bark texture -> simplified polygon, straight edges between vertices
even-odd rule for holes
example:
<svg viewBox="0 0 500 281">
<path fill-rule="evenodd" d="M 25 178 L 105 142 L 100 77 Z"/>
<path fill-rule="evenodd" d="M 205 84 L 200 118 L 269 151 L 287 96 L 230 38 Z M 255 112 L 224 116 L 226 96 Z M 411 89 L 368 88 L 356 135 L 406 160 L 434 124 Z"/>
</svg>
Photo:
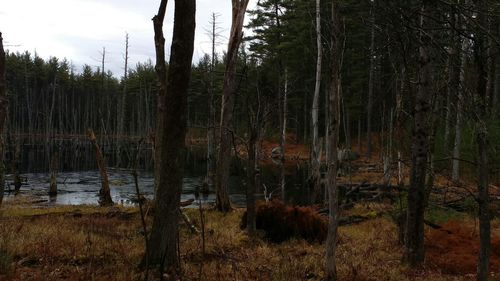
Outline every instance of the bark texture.
<svg viewBox="0 0 500 281">
<path fill-rule="evenodd" d="M 340 67 L 340 26 L 338 11 L 338 4 L 337 0 L 332 0 L 332 26 L 331 24 L 332 55 L 331 59 L 332 73 L 329 96 L 329 115 L 328 126 L 329 152 L 327 165 L 328 171 L 327 176 L 329 212 L 328 225 L 328 233 L 326 243 L 326 268 L 327 280 L 337 280 L 336 259 L 336 246 L 338 237 L 337 233 L 338 227 L 338 195 L 337 180 L 338 154 L 338 148 L 340 124 L 340 102 L 341 98 Z"/>
<path fill-rule="evenodd" d="M 159 183 L 159 178 L 161 162 L 161 148 L 160 141 L 162 137 L 163 127 L 163 116 L 165 105 L 165 101 L 164 101 L 167 90 L 167 72 L 165 58 L 165 39 L 163 33 L 163 23 L 167 6 L 167 0 L 162 0 L 159 7 L 158 13 L 153 17 L 154 37 L 156 58 L 155 69 L 158 81 L 157 86 L 158 87 L 157 98 L 156 119 L 154 141 L 154 157 L 155 191 L 155 196 L 157 191 Z"/>
<path fill-rule="evenodd" d="M 490 274 L 490 269 L 489 264 L 491 248 L 491 221 L 490 208 L 489 183 L 488 130 L 487 126 L 488 114 L 488 101 L 489 97 L 488 84 L 492 85 L 493 75 L 489 74 L 487 66 L 488 62 L 491 58 L 486 49 L 484 32 L 480 27 L 476 27 L 474 46 L 474 58 L 475 62 L 477 79 L 476 126 L 476 138 L 478 150 L 478 183 L 479 225 L 480 249 L 478 260 L 477 271 L 477 281 L 487 281 Z M 479 26 L 486 26 L 486 17 L 487 5 L 484 0 L 476 0 L 474 3 L 478 12 L 477 21 Z"/>
<path fill-rule="evenodd" d="M 166 268 L 167 272 L 176 272 L 179 264 L 177 259 L 178 227 L 180 197 L 182 186 L 185 145 L 185 138 L 187 127 L 187 102 L 194 43 L 195 17 L 195 0 L 175 0 L 174 26 L 169 66 L 168 81 L 162 114 L 163 132 L 161 139 L 156 140 L 161 152 L 159 172 L 159 183 L 157 187 L 155 201 L 155 212 L 150 236 L 148 242 L 148 251 L 143 260 L 143 264 L 158 265 L 162 268 Z M 166 6 L 166 1 L 161 1 L 160 10 Z M 156 55 L 161 61 L 161 56 Z"/>
<path fill-rule="evenodd" d="M 222 96 L 219 143 L 219 148 L 217 160 L 216 195 L 216 209 L 223 212 L 230 212 L 231 206 L 229 195 L 229 177 L 232 146 L 232 133 L 231 128 L 233 113 L 236 85 L 235 75 L 238 52 L 242 39 L 242 31 L 245 13 L 249 0 L 232 0 L 232 23 L 226 59 L 226 64 L 224 76 Z"/>
<path fill-rule="evenodd" d="M 429 30 L 430 25 L 430 21 L 427 16 L 429 11 L 433 11 L 433 1 L 429 0 L 423 0 L 420 19 L 420 30 L 419 63 L 417 92 L 415 98 L 413 119 L 414 119 L 411 150 L 411 162 L 410 185 L 408 192 L 407 214 L 405 240 L 405 260 L 412 266 L 418 265 L 424 261 L 424 213 L 426 205 L 426 179 L 429 156 L 429 148 L 430 122 L 429 118 L 432 112 L 431 102 L 432 96 L 431 80 L 432 66 L 432 54 L 430 48 L 432 40 L 424 30 Z"/>
<path fill-rule="evenodd" d="M 310 163 L 311 167 L 310 172 L 310 181 L 313 191 L 312 202 L 318 202 L 321 192 L 321 181 L 320 171 L 321 151 L 320 147 L 318 122 L 319 108 L 319 100 L 321 84 L 322 62 L 321 17 L 321 0 L 316 0 L 316 41 L 317 49 L 316 72 L 316 76 L 314 93 L 311 112 L 312 126 L 312 146 L 310 158 Z"/>
</svg>

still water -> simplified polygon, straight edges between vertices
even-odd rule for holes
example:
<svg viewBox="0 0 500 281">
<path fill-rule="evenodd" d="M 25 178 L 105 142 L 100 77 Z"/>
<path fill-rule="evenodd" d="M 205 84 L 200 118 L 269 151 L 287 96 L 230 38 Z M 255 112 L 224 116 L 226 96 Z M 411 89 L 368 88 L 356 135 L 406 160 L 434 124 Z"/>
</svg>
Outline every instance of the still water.
<svg viewBox="0 0 500 281">
<path fill-rule="evenodd" d="M 60 172 L 57 177 L 58 185 L 58 195 L 54 197 L 48 197 L 49 173 L 30 173 L 22 174 L 23 182 L 20 193 L 22 195 L 29 195 L 35 199 L 37 204 L 44 205 L 57 205 L 98 204 L 98 193 L 101 185 L 99 171 L 80 171 L 78 172 Z M 112 198 L 115 203 L 126 205 L 133 205 L 137 197 L 134 180 L 130 171 L 122 170 L 108 170 Z M 185 173 L 181 197 L 183 201 L 195 198 L 194 206 L 199 200 L 203 204 L 210 204 L 215 202 L 215 194 L 212 186 L 209 193 L 203 194 L 199 191 L 202 187 L 204 176 L 201 170 L 196 171 L 190 170 Z M 302 187 L 304 183 L 304 178 L 301 173 L 302 169 L 292 171 L 287 175 L 285 196 L 286 201 L 301 204 L 308 196 Z M 245 206 L 245 178 L 242 173 L 232 173 L 229 189 L 231 201 L 235 206 Z M 258 199 L 264 199 L 264 188 L 275 197 L 282 197 L 277 187 L 278 178 L 277 169 L 271 167 L 262 171 L 263 185 L 256 195 Z M 146 198 L 153 199 L 153 192 L 154 180 L 152 172 L 141 172 L 138 179 L 140 191 Z M 4 199 L 9 200 L 15 196 L 13 192 L 6 192 Z"/>
</svg>

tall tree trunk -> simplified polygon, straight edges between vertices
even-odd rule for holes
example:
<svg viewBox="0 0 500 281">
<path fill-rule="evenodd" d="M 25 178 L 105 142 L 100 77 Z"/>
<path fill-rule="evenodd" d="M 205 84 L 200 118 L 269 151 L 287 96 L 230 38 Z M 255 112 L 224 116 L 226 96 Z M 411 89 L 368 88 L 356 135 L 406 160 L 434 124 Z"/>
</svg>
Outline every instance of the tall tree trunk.
<svg viewBox="0 0 500 281">
<path fill-rule="evenodd" d="M 249 0 L 232 0 L 232 22 L 227 54 L 223 85 L 221 109 L 219 144 L 219 150 L 217 160 L 216 198 L 216 209 L 223 212 L 228 212 L 231 208 L 229 196 L 229 178 L 232 144 L 231 146 L 232 133 L 231 128 L 233 113 L 236 85 L 235 77 L 239 46 L 242 40 L 242 31 L 245 13 Z"/>
<path fill-rule="evenodd" d="M 446 155 L 449 155 L 451 128 L 452 130 L 452 101 L 458 96 L 459 86 L 460 66 L 459 68 L 460 60 L 459 56 L 460 52 L 459 36 L 456 31 L 457 25 L 457 14 L 455 6 L 451 6 L 450 17 L 451 18 L 450 23 L 451 40 L 450 49 L 448 55 L 448 78 L 447 93 L 445 109 L 446 110 L 445 119 L 445 128 L 443 146 L 443 150 Z"/>
<path fill-rule="evenodd" d="M 375 1 L 372 1 L 371 16 L 371 32 L 370 49 L 369 53 L 370 57 L 369 82 L 368 87 L 367 115 L 367 151 L 366 155 L 370 160 L 372 153 L 372 119 L 374 86 L 375 80 L 374 82 L 375 76 L 374 78 L 375 72 Z"/>
<path fill-rule="evenodd" d="M 455 139 L 453 148 L 452 169 L 452 180 L 457 183 L 460 179 L 460 154 L 462 138 L 463 114 L 465 91 L 466 91 L 465 82 L 465 73 L 467 65 L 468 59 L 468 54 L 470 47 L 469 38 L 465 37 L 462 40 L 460 54 L 460 65 L 459 84 L 459 88 L 456 109 L 455 135 Z M 467 24 L 468 20 L 465 15 L 461 20 L 461 25 L 463 30 L 467 31 Z M 464 6 L 469 4 L 469 0 L 465 0 Z"/>
<path fill-rule="evenodd" d="M 160 140 L 162 139 L 163 125 L 163 118 L 165 106 L 165 97 L 167 90 L 167 72 L 165 58 L 165 39 L 163 33 L 163 24 L 168 0 L 162 0 L 159 7 L 158 12 L 153 18 L 154 36 L 156 58 L 155 69 L 157 77 L 157 97 L 156 112 L 155 133 L 153 146 L 154 150 L 154 170 L 155 186 L 154 195 L 156 195 L 159 184 L 159 180 L 161 163 L 161 147 Z"/>
<path fill-rule="evenodd" d="M 191 68 L 194 45 L 195 17 L 195 0 L 175 0 L 174 24 L 168 77 L 163 114 L 163 131 L 168 133 L 162 134 L 162 138 L 157 141 L 157 145 L 161 147 L 161 163 L 159 171 L 159 183 L 155 200 L 155 212 L 150 236 L 148 242 L 148 251 L 143 260 L 143 264 L 159 265 L 163 270 L 164 266 L 170 273 L 178 268 L 176 249 L 178 241 L 178 224 L 180 197 L 182 186 L 185 152 L 185 139 L 187 128 L 187 108 L 188 90 L 191 72 Z M 166 7 L 166 0 L 160 3 L 160 11 Z"/>
<path fill-rule="evenodd" d="M 215 94 L 215 86 L 214 88 L 215 76 L 216 52 L 215 48 L 217 36 L 217 28 L 216 24 L 217 16 L 214 12 L 212 15 L 212 29 L 211 31 L 212 49 L 210 71 L 210 98 L 208 106 L 209 106 L 208 130 L 207 131 L 207 175 L 206 179 L 207 183 L 211 182 L 215 176 L 216 170 L 216 147 L 215 142 L 216 136 L 215 121 L 216 117 Z"/>
<path fill-rule="evenodd" d="M 4 136 L 5 124 L 7 116 L 8 106 L 8 102 L 6 90 L 6 63 L 5 54 L 3 46 L 3 41 L 2 34 L 0 31 L 0 207 L 3 200 L 4 187 L 5 181 L 5 173 L 4 156 L 5 152 L 4 150 L 5 146 L 4 141 Z"/>
<path fill-rule="evenodd" d="M 405 260 L 412 266 L 418 265 L 424 261 L 424 214 L 426 203 L 426 179 L 429 155 L 429 144 L 430 124 L 429 115 L 432 111 L 430 102 L 432 98 L 432 89 L 430 85 L 431 81 L 432 66 L 431 62 L 432 58 L 430 47 L 432 40 L 424 31 L 429 29 L 429 19 L 425 16 L 435 8 L 431 0 L 422 0 L 422 12 L 420 18 L 420 35 L 418 81 L 417 90 L 414 106 L 414 119 L 411 154 L 411 165 L 410 186 L 408 192 L 405 250 Z"/>
<path fill-rule="evenodd" d="M 326 244 L 326 268 L 327 280 L 337 280 L 336 263 L 336 250 L 338 222 L 339 215 L 338 212 L 338 193 L 337 182 L 338 154 L 338 148 L 340 125 L 340 102 L 341 98 L 340 65 L 340 48 L 341 44 L 340 39 L 340 24 L 338 12 L 338 1 L 332 0 L 332 9 L 331 42 L 332 47 L 331 56 L 332 72 L 330 84 L 329 101 L 329 121 L 328 131 L 329 147 L 328 152 L 329 152 L 327 165 L 328 171 L 327 178 L 329 211 L 328 228 L 328 232 Z"/>
<path fill-rule="evenodd" d="M 487 281 L 490 273 L 489 266 L 491 247 L 491 217 L 489 207 L 489 175 L 488 152 L 488 131 L 487 127 L 488 113 L 488 101 L 489 97 L 488 84 L 492 85 L 493 76 L 488 71 L 487 66 L 491 53 L 486 52 L 484 31 L 480 27 L 476 27 L 476 32 L 474 38 L 474 55 L 477 78 L 477 100 L 476 104 L 477 112 L 476 117 L 476 138 L 478 149 L 478 169 L 479 178 L 478 183 L 479 223 L 480 249 L 477 268 L 477 281 Z M 486 20 L 487 5 L 485 0 L 477 0 L 474 2 L 477 12 L 477 24 L 483 27 L 486 26 Z"/>
<path fill-rule="evenodd" d="M 319 100 L 321 84 L 322 62 L 322 39 L 321 26 L 321 0 L 316 0 L 316 40 L 317 50 L 316 73 L 315 87 L 311 111 L 312 127 L 312 141 L 311 145 L 312 147 L 310 157 L 310 181 L 313 191 L 312 202 L 318 202 L 321 191 L 321 182 L 320 169 L 321 153 L 318 129 Z"/>
<path fill-rule="evenodd" d="M 126 105 L 127 88 L 128 70 L 128 58 L 129 40 L 129 36 L 126 32 L 125 49 L 124 75 L 123 80 L 123 91 L 118 103 L 119 107 L 117 117 L 116 144 L 117 142 L 116 157 L 116 166 L 120 168 L 121 162 L 121 141 L 124 140 L 125 135 L 124 128 L 124 121 Z"/>
</svg>

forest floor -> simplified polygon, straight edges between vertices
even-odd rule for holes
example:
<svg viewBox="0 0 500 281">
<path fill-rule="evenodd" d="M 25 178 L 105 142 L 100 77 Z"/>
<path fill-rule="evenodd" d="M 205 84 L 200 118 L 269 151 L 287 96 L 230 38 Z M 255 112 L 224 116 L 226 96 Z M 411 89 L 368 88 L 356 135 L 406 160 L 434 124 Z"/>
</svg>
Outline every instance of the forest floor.
<svg viewBox="0 0 500 281">
<path fill-rule="evenodd" d="M 5 202 L 0 212 L 0 280 L 143 280 L 144 274 L 136 268 L 144 252 L 144 242 L 138 209 L 119 206 L 111 207 L 77 206 L 33 207 L 27 198 Z M 424 266 L 418 269 L 409 269 L 401 260 L 403 249 L 398 240 L 397 229 L 390 216 L 376 216 L 362 223 L 339 227 L 338 272 L 341 280 L 475 280 L 475 267 L 478 241 L 475 221 L 469 215 L 453 215 L 451 221 L 438 230 L 426 229 L 427 260 Z M 205 252 L 200 234 L 193 234 L 183 225 L 180 232 L 180 252 L 183 280 L 321 280 L 323 276 L 324 244 L 311 244 L 302 240 L 292 240 L 279 244 L 271 243 L 262 238 L 250 238 L 239 227 L 243 209 L 237 209 L 226 215 L 205 209 Z M 493 237 L 492 269 L 498 270 L 490 280 L 500 280 L 500 218 L 492 221 Z M 383 213 L 394 207 L 386 204 L 367 203 L 355 205 L 346 215 L 361 214 L 369 212 Z M 200 214 L 198 209 L 184 209 L 196 226 L 200 228 Z M 158 274 L 155 270 L 149 274 L 151 280 L 158 280 Z M 148 216 L 148 225 L 151 225 L 151 216 Z M 437 216 L 444 220 L 451 218 L 443 216 Z"/>
<path fill-rule="evenodd" d="M 36 204 L 34 198 L 22 197 L 4 202 L 0 210 L 0 280 L 144 280 L 144 272 L 136 269 L 144 252 L 144 239 L 138 208 L 118 206 L 108 207 L 86 206 L 60 206 L 44 207 Z M 475 273 L 479 241 L 477 220 L 473 217 L 477 207 L 472 201 L 465 201 L 464 212 L 455 211 L 440 203 L 466 198 L 474 187 L 474 183 L 465 181 L 458 186 L 454 184 L 444 175 L 437 174 L 436 179 L 436 188 L 426 213 L 426 219 L 441 226 L 440 230 L 425 227 L 426 263 L 418 269 L 410 269 L 401 260 L 403 249 L 399 241 L 397 227 L 391 215 L 400 205 L 387 202 L 362 202 L 341 213 L 343 217 L 359 215 L 370 218 L 360 223 L 339 227 L 338 270 L 340 280 L 430 280 L 475 280 Z M 180 252 L 183 280 L 323 280 L 324 244 L 311 243 L 301 240 L 290 240 L 279 244 L 271 243 L 262 237 L 250 238 L 239 228 L 244 209 L 236 209 L 225 216 L 208 208 L 204 211 L 205 221 L 205 238 L 204 243 L 200 234 L 192 234 L 184 224 L 180 231 Z M 379 151 L 375 150 L 372 159 L 360 158 L 351 163 L 356 171 L 340 178 L 340 182 L 367 183 L 375 184 L 383 182 L 383 170 Z M 492 237 L 491 280 L 500 281 L 500 221 L 499 208 L 500 189 L 494 184 L 491 189 L 495 217 L 492 222 Z M 287 147 L 287 166 L 291 167 L 309 158 L 308 146 L 291 142 Z M 270 155 L 273 148 L 277 146 L 277 142 L 267 141 L 263 143 L 263 164 L 271 164 Z M 185 212 L 196 226 L 201 229 L 200 210 L 187 208 Z M 159 280 L 158 272 L 150 272 L 150 280 Z M 147 226 L 151 225 L 152 215 L 147 215 Z M 397 184 L 394 175 L 389 183 Z M 404 178 L 408 179 L 408 168 L 404 172 Z"/>
</svg>

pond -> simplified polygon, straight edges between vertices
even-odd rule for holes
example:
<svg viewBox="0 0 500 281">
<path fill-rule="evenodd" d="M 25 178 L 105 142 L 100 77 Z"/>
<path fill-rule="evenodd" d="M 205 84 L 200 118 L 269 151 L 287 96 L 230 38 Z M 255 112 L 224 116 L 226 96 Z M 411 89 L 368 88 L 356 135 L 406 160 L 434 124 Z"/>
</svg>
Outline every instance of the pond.
<svg viewBox="0 0 500 281">
<path fill-rule="evenodd" d="M 58 187 L 58 195 L 54 197 L 48 197 L 49 173 L 28 173 L 22 174 L 23 182 L 20 193 L 22 195 L 30 195 L 35 198 L 36 204 L 61 205 L 98 204 L 98 193 L 101 185 L 99 172 L 95 170 L 90 171 L 60 172 L 57 177 Z M 112 198 L 115 203 L 126 205 L 134 205 L 137 198 L 133 176 L 129 170 L 111 169 L 108 173 Z M 199 191 L 203 183 L 204 177 L 203 169 L 187 169 L 184 176 L 181 200 L 195 199 L 194 207 L 199 201 L 203 204 L 210 204 L 215 202 L 214 188 L 210 186 L 210 192 L 202 195 Z M 303 188 L 305 180 L 304 169 L 299 167 L 287 172 L 285 197 L 286 201 L 298 204 L 305 203 L 308 196 L 307 190 Z M 229 190 L 231 202 L 236 206 L 244 206 L 246 196 L 244 172 L 233 171 L 230 180 Z M 278 187 L 278 176 L 277 167 L 269 167 L 261 170 L 263 186 L 256 195 L 258 199 L 264 199 L 264 187 L 275 197 L 281 197 Z M 154 182 L 153 172 L 140 172 L 138 179 L 140 191 L 147 199 L 152 199 Z M 13 192 L 6 192 L 3 200 L 10 200 L 15 196 Z"/>
</svg>

